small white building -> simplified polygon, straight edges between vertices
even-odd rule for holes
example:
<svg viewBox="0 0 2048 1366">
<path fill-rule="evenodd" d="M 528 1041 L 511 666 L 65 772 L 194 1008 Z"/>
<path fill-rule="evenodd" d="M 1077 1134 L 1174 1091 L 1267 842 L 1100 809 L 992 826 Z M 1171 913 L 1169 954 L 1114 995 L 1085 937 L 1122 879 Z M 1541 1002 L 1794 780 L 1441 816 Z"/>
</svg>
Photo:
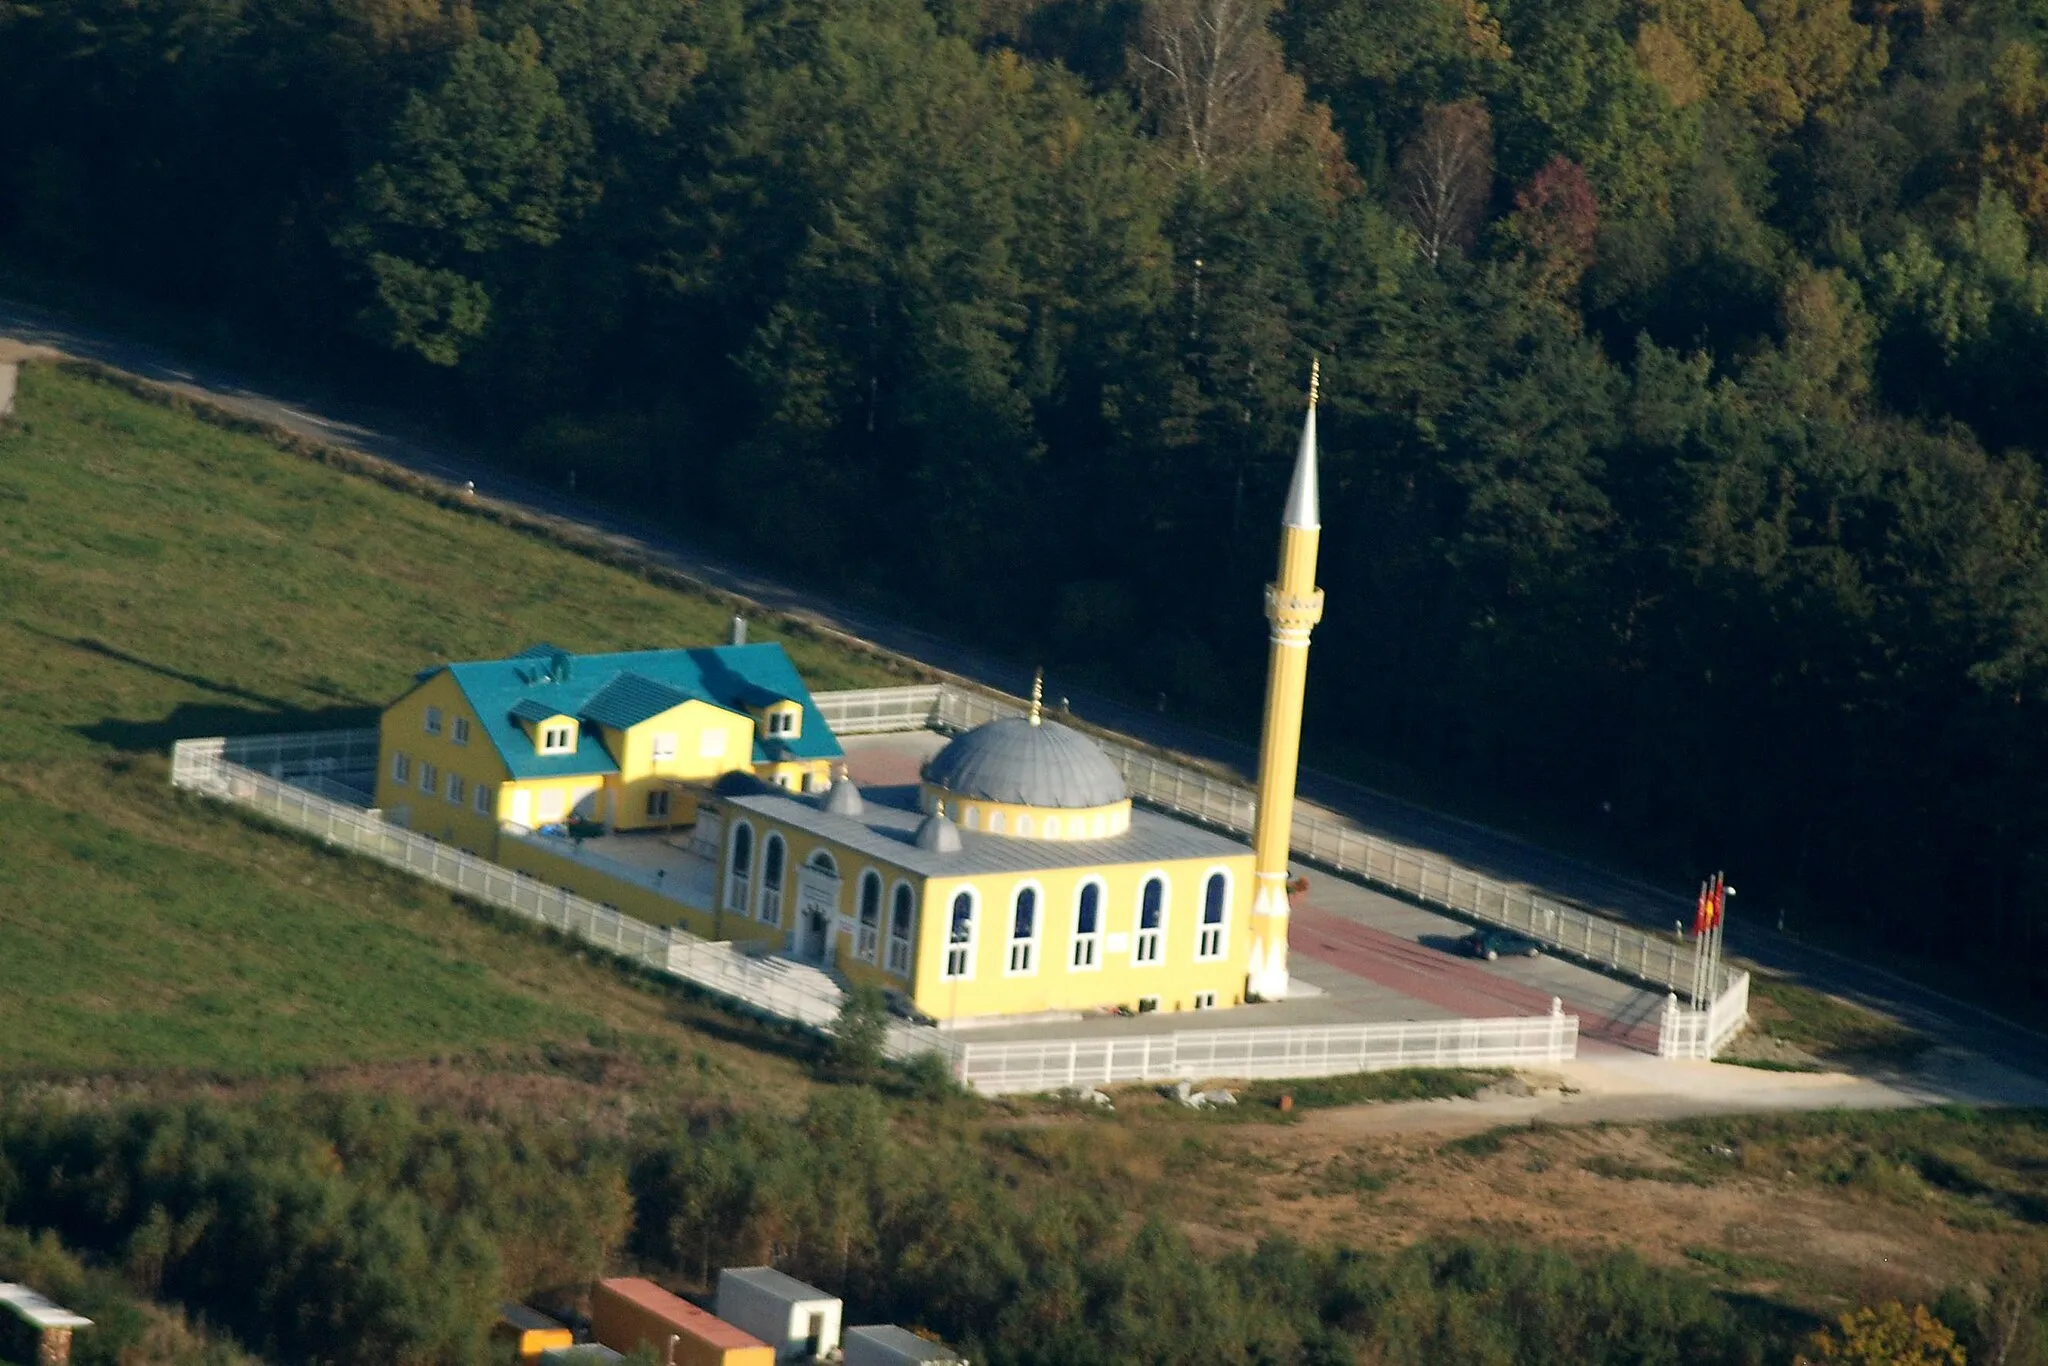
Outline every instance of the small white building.
<svg viewBox="0 0 2048 1366">
<path fill-rule="evenodd" d="M 774 1349 L 776 1362 L 810 1361 L 830 1354 L 840 1343 L 842 1300 L 770 1267 L 724 1268 L 719 1277 L 714 1313 L 721 1319 L 766 1342 Z"/>
<path fill-rule="evenodd" d="M 855 1326 L 845 1332 L 843 1340 L 843 1366 L 969 1366 L 967 1359 L 940 1343 L 928 1340 L 895 1325 Z"/>
</svg>

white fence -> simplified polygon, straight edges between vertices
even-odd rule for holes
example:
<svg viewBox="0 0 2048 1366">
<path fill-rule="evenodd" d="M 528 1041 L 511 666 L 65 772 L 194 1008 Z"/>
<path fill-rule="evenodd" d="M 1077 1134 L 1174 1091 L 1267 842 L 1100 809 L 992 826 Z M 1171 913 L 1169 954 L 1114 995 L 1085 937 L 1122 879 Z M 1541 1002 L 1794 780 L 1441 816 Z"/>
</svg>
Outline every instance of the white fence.
<svg viewBox="0 0 2048 1366">
<path fill-rule="evenodd" d="M 1746 1023 L 1750 980 L 1748 972 L 1735 970 L 1723 991 L 1704 1009 L 1691 1009 L 1681 1006 L 1675 993 L 1669 999 L 1660 1023 L 1658 1053 L 1662 1058 L 1709 1059 Z"/>
<path fill-rule="evenodd" d="M 378 765 L 379 733 L 375 727 L 223 738 L 221 757 L 229 763 L 281 778 L 294 779 L 310 776 L 368 775 L 373 779 Z"/>
<path fill-rule="evenodd" d="M 173 785 L 242 806 L 279 823 L 551 928 L 765 1013 L 818 1028 L 829 1028 L 844 1001 L 843 992 L 824 975 L 742 955 L 726 944 L 702 940 L 681 931 L 652 926 L 605 906 L 384 821 L 357 806 L 335 801 L 225 759 L 229 741 L 213 738 L 178 741 L 172 752 Z M 958 1050 L 935 1031 L 892 1025 L 887 1047 L 894 1057 L 935 1050 L 953 1054 Z M 317 744 L 287 744 L 305 737 L 270 737 L 280 742 L 270 752 L 318 759 Z"/>
<path fill-rule="evenodd" d="M 813 700 L 836 736 L 897 732 L 921 729 L 934 725 L 941 697 L 951 690 L 942 685 L 915 685 L 899 687 L 816 693 Z"/>
<path fill-rule="evenodd" d="M 956 1067 L 962 1080 L 985 1094 L 1049 1091 L 1073 1087 L 1185 1079 L 1298 1078 L 1417 1067 L 1508 1067 L 1553 1064 L 1575 1057 L 1579 1021 L 1573 1016 L 1554 1014 L 1540 1017 L 1310 1027 L 1189 1030 L 1147 1036 L 965 1044 Z"/>
</svg>

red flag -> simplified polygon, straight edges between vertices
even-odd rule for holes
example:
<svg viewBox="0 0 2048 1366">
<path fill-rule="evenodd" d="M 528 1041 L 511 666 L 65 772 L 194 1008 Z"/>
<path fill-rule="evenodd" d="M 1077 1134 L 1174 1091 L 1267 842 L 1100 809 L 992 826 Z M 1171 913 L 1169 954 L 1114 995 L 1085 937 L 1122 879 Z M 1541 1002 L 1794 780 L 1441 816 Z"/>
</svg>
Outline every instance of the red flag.
<svg viewBox="0 0 2048 1366">
<path fill-rule="evenodd" d="M 1700 889 L 1692 932 L 1695 937 L 1703 935 L 1712 923 L 1712 902 L 1709 882 L 1703 881 Z"/>
<path fill-rule="evenodd" d="M 1714 879 L 1709 914 L 1709 928 L 1717 927 L 1725 920 L 1726 888 L 1725 875 L 1717 872 Z"/>
</svg>

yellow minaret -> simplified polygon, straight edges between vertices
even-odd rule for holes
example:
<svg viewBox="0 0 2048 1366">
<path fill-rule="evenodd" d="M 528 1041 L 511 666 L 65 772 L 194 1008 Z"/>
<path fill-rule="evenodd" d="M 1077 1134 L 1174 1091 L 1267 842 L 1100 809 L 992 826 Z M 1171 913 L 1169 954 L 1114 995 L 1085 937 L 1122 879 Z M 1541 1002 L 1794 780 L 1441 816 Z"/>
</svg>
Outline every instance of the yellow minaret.
<svg viewBox="0 0 2048 1366">
<path fill-rule="evenodd" d="M 1261 738 L 1254 840 L 1255 872 L 1247 994 L 1268 1001 L 1285 999 L 1289 988 L 1287 875 L 1310 633 L 1322 614 L 1324 594 L 1314 583 L 1320 533 L 1316 416 L 1320 363 L 1312 362 L 1307 413 L 1283 516 L 1278 575 L 1266 591 L 1266 615 L 1271 625 L 1268 683 Z"/>
</svg>

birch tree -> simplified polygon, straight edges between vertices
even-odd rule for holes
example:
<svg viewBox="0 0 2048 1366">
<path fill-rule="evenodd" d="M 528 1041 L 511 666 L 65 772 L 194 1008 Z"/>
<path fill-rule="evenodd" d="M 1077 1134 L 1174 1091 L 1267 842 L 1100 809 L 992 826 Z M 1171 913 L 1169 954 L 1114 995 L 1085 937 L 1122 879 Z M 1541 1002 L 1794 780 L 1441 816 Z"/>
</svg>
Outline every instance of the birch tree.
<svg viewBox="0 0 2048 1366">
<path fill-rule="evenodd" d="M 1403 151 L 1398 168 L 1399 201 L 1420 237 L 1426 258 L 1435 266 L 1448 248 L 1469 246 L 1480 221 L 1492 184 L 1492 131 L 1489 113 L 1478 99 L 1427 107 L 1420 128 Z"/>
</svg>

